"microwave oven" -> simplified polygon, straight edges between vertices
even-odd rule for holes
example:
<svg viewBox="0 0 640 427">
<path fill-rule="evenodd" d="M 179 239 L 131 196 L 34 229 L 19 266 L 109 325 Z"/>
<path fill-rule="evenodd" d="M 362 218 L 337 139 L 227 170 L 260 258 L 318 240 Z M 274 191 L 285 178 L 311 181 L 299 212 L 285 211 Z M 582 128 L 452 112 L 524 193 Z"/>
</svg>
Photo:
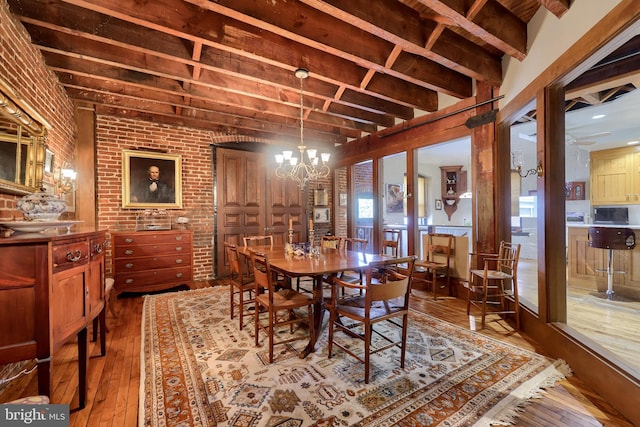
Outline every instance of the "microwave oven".
<svg viewBox="0 0 640 427">
<path fill-rule="evenodd" d="M 614 224 L 625 225 L 629 224 L 628 209 L 627 207 L 597 207 L 592 211 L 594 211 L 593 220 L 594 224 Z"/>
</svg>

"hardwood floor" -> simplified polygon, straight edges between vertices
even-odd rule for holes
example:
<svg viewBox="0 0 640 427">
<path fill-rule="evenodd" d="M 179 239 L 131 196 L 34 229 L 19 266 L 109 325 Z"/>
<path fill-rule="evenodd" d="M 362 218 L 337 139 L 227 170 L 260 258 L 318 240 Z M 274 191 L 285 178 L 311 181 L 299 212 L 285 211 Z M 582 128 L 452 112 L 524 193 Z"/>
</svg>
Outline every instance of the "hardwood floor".
<svg viewBox="0 0 640 427">
<path fill-rule="evenodd" d="M 637 356 L 640 352 L 640 301 L 636 301 L 616 299 L 611 301 L 602 295 L 598 296 L 593 291 L 574 286 L 569 282 L 567 297 L 567 324 L 593 344 L 597 353 L 604 354 L 634 376 L 640 376 L 640 360 Z M 538 300 L 537 261 L 528 259 L 521 259 L 518 268 L 518 285 L 521 302 L 526 305 L 528 301 L 536 307 Z"/>
<path fill-rule="evenodd" d="M 107 317 L 107 356 L 99 357 L 99 349 L 93 342 L 90 349 L 92 356 L 89 369 L 87 405 L 83 410 L 78 410 L 77 379 L 76 361 L 77 357 L 76 345 L 73 341 L 59 349 L 54 356 L 54 388 L 52 398 L 53 403 L 70 402 L 71 413 L 69 426 L 115 426 L 130 427 L 137 426 L 140 359 L 141 322 L 143 297 L 138 295 L 119 297 L 115 303 L 116 319 L 109 313 Z M 611 405 L 600 398 L 597 393 L 587 387 L 577 377 L 569 377 L 551 389 L 540 399 L 536 399 L 524 409 L 516 426 L 610 426 L 633 427 Z M 464 301 L 452 298 L 433 301 L 428 293 L 422 299 L 417 291 L 410 305 L 414 308 L 463 327 L 468 327 L 468 319 Z M 505 321 L 491 321 L 481 333 L 541 353 L 541 347 L 524 335 L 514 331 Z M 37 393 L 37 382 L 35 372 L 11 381 L 0 394 L 0 403 Z M 207 282 L 197 283 L 198 288 L 208 286 Z"/>
</svg>

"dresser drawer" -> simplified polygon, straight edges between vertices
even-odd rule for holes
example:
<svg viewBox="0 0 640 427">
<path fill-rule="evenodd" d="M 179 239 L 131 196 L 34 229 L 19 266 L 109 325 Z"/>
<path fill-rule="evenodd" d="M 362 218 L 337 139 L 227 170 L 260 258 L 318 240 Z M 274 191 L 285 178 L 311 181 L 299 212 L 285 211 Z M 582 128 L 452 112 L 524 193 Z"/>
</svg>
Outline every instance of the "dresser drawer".
<svg viewBox="0 0 640 427">
<path fill-rule="evenodd" d="M 89 257 L 89 240 L 83 240 L 81 241 L 77 241 L 61 244 L 53 245 L 52 254 L 53 267 L 54 272 L 77 266 L 86 263 Z"/>
<path fill-rule="evenodd" d="M 117 272 L 114 277 L 115 283 L 115 288 L 122 291 L 131 290 L 146 286 L 156 285 L 160 283 L 164 284 L 173 283 L 177 284 L 186 283 L 190 283 L 192 279 L 192 273 L 191 266 L 184 266 L 186 267 L 170 268 L 150 271 L 130 272 Z"/>
<path fill-rule="evenodd" d="M 116 246 L 113 250 L 113 254 L 114 258 L 133 258 L 164 255 L 191 254 L 191 245 L 188 243 L 167 243 L 165 244 L 153 244 L 133 246 Z"/>
<path fill-rule="evenodd" d="M 124 272 L 148 270 L 155 270 L 167 268 L 172 268 L 182 266 L 191 266 L 191 255 L 190 251 L 184 251 L 184 253 L 176 255 L 154 256 L 134 258 L 118 258 L 114 260 L 114 267 L 117 272 Z"/>
<path fill-rule="evenodd" d="M 179 244 L 190 245 L 191 241 L 191 234 L 189 233 L 170 232 L 166 233 L 139 232 L 137 233 L 115 234 L 113 238 L 115 247 L 126 246 L 150 245 L 159 244 Z"/>
</svg>

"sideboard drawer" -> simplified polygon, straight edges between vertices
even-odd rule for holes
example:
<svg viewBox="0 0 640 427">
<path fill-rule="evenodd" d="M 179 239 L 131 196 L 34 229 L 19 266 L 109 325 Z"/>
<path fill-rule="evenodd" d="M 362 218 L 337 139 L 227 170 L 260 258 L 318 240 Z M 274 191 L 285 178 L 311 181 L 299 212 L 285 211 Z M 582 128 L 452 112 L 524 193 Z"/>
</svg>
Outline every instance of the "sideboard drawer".
<svg viewBox="0 0 640 427">
<path fill-rule="evenodd" d="M 82 241 L 79 241 L 56 245 L 53 245 L 53 254 L 52 259 L 54 272 L 77 266 L 86 263 L 89 257 L 89 243 L 87 239 Z"/>
</svg>

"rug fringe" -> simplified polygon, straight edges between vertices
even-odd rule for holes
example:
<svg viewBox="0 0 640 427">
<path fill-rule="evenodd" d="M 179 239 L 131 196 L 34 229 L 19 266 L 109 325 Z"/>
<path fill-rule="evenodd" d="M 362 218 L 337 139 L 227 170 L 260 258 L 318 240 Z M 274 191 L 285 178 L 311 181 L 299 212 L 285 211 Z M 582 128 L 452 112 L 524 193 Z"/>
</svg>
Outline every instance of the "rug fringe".
<svg viewBox="0 0 640 427">
<path fill-rule="evenodd" d="M 487 427 L 499 425 L 504 426 L 508 426 L 515 425 L 521 413 L 523 413 L 527 405 L 531 404 L 532 400 L 541 398 L 547 393 L 547 389 L 551 388 L 559 381 L 571 376 L 572 372 L 570 367 L 563 359 L 557 359 L 549 366 L 528 381 L 526 381 L 513 391 L 490 410 L 478 421 L 472 426 L 477 427 Z"/>
</svg>

